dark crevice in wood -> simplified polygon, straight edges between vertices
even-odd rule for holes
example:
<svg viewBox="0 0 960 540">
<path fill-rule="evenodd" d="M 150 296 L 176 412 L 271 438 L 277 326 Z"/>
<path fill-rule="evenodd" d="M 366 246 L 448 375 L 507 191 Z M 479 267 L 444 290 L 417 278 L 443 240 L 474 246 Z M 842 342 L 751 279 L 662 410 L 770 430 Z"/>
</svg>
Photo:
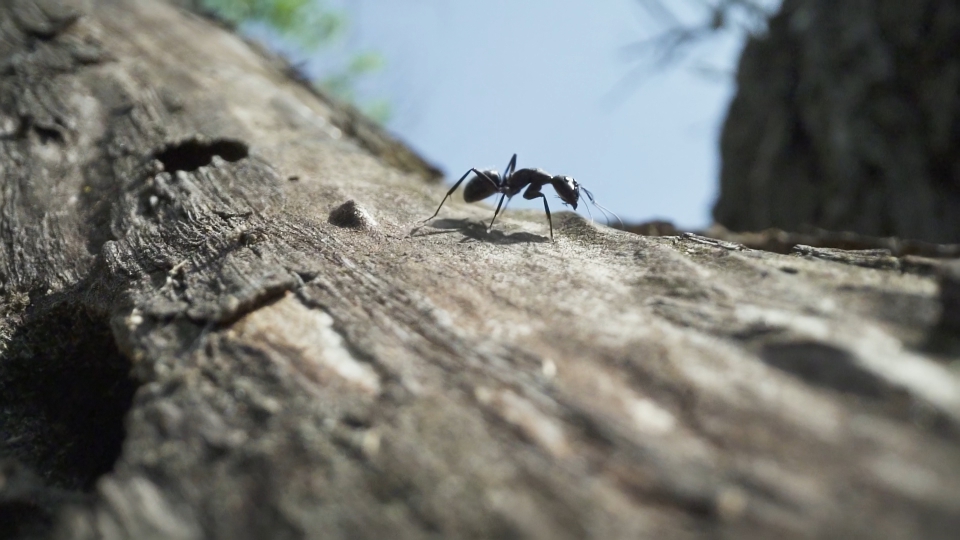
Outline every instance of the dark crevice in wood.
<svg viewBox="0 0 960 540">
<path fill-rule="evenodd" d="M 202 167 L 210 165 L 214 156 L 218 156 L 229 162 L 236 162 L 249 156 L 248 146 L 242 142 L 228 139 L 219 139 L 207 142 L 197 139 L 189 139 L 175 144 L 171 145 L 156 153 L 154 157 L 162 163 L 164 170 L 172 174 L 178 171 L 194 171 Z"/>
<path fill-rule="evenodd" d="M 33 129 L 39 138 L 41 144 L 47 144 L 51 143 L 62 144 L 65 139 L 61 132 L 57 130 L 35 125 L 34 124 Z"/>
<path fill-rule="evenodd" d="M 255 311 L 268 306 L 282 299 L 286 293 L 297 289 L 297 281 L 280 281 L 272 283 L 265 283 L 255 294 L 238 300 L 236 304 L 221 308 L 215 320 L 197 319 L 193 322 L 204 322 L 215 323 L 218 328 L 224 328 L 243 317 Z"/>
<path fill-rule="evenodd" d="M 844 350 L 826 344 L 812 342 L 801 342 L 772 343 L 763 347 L 760 358 L 769 365 L 799 377 L 810 384 L 831 388 L 842 392 L 851 393 L 870 399 L 880 399 L 892 388 L 877 376 L 859 367 L 851 354 Z"/>
<path fill-rule="evenodd" d="M 29 318 L 12 336 L 0 367 L 0 423 L 0 456 L 14 458 L 35 471 L 48 485 L 71 490 L 90 491 L 98 477 L 110 471 L 119 456 L 125 433 L 123 421 L 137 386 L 129 376 L 130 363 L 118 350 L 107 322 L 72 306 L 62 305 Z"/>
<path fill-rule="evenodd" d="M 40 538 L 45 537 L 61 505 L 88 501 L 98 479 L 111 471 L 120 456 L 125 435 L 124 420 L 138 385 L 129 376 L 130 362 L 119 352 L 107 321 L 72 305 L 60 304 L 56 306 L 35 307 L 24 323 L 11 337 L 0 368 L 0 538 Z"/>
<path fill-rule="evenodd" d="M 43 125 L 38 125 L 32 116 L 26 115 L 20 117 L 16 129 L 2 135 L 0 135 L 0 140 L 27 140 L 30 136 L 31 132 L 35 134 L 39 142 L 44 145 L 51 143 L 64 144 L 66 139 L 61 129 Z"/>
</svg>

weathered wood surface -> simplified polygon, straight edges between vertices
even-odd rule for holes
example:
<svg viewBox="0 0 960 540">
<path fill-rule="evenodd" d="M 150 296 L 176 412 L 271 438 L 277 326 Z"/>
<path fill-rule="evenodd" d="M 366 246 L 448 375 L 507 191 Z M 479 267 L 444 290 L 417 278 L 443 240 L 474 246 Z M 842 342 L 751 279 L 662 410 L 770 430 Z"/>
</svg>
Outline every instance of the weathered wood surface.
<svg viewBox="0 0 960 540">
<path fill-rule="evenodd" d="M 82 3 L 15 1 L 0 6 L 0 277 L 3 285 L 0 432 L 0 529 L 29 538 L 52 525 L 55 538 L 954 538 L 960 527 L 960 381 L 951 331 L 937 328 L 941 310 L 936 279 L 887 264 L 861 264 L 883 254 L 828 252 L 787 257 L 693 236 L 648 238 L 605 228 L 568 213 L 555 215 L 555 243 L 540 212 L 510 212 L 491 234 L 480 223 L 490 209 L 454 202 L 432 224 L 417 226 L 443 195 L 443 188 L 385 163 L 408 163 L 407 170 L 430 171 L 413 157 L 377 157 L 335 125 L 340 112 L 285 75 L 274 63 L 228 32 L 158 1 L 116 0 Z"/>
</svg>

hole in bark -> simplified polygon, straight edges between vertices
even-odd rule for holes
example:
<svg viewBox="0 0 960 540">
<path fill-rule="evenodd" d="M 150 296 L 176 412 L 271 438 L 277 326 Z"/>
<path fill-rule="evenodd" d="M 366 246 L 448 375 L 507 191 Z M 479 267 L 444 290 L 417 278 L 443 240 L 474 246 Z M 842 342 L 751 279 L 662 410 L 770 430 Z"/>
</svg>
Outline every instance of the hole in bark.
<svg viewBox="0 0 960 540">
<path fill-rule="evenodd" d="M 42 485 L 77 492 L 91 491 L 97 478 L 111 470 L 120 454 L 125 433 L 123 419 L 131 404 L 136 385 L 129 375 L 130 363 L 118 351 L 108 324 L 72 307 L 61 306 L 28 322 L 15 333 L 0 361 L 0 458 L 14 459 L 36 473 Z"/>
<path fill-rule="evenodd" d="M 352 429 L 359 430 L 369 429 L 371 423 L 367 420 L 356 416 L 351 414 L 346 414 L 341 420 L 344 425 Z"/>
<path fill-rule="evenodd" d="M 38 137 L 40 142 L 45 145 L 51 143 L 62 144 L 65 142 L 62 134 L 58 131 L 54 129 L 46 128 L 34 125 L 33 128 Z"/>
<path fill-rule="evenodd" d="M 214 156 L 218 156 L 229 162 L 236 162 L 249 156 L 247 145 L 238 141 L 226 139 L 219 139 L 207 142 L 194 139 L 190 139 L 168 147 L 153 156 L 162 163 L 165 171 L 172 173 L 179 171 L 194 171 L 211 163 Z"/>
</svg>

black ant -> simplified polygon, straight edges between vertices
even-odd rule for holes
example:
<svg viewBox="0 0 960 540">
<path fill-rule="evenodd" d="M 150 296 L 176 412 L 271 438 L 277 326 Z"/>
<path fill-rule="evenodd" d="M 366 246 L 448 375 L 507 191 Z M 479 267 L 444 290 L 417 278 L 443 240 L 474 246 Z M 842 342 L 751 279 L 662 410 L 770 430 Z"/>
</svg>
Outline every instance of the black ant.
<svg viewBox="0 0 960 540">
<path fill-rule="evenodd" d="M 509 205 L 509 199 L 523 191 L 523 199 L 532 200 L 539 197 L 543 199 L 544 207 L 550 227 L 550 237 L 553 242 L 553 230 L 551 214 L 546 198 L 541 189 L 546 185 L 552 185 L 562 202 L 576 210 L 582 191 L 593 205 L 598 207 L 606 216 L 608 211 L 615 216 L 622 225 L 620 218 L 596 202 L 593 194 L 571 177 L 559 175 L 553 176 L 539 168 L 532 169 L 526 168 L 515 171 L 517 156 L 514 153 L 502 177 L 497 170 L 481 170 L 471 167 L 449 190 L 433 215 L 424 221 L 428 221 L 436 217 L 445 202 L 471 173 L 476 174 L 464 187 L 463 195 L 464 201 L 470 203 L 477 202 L 497 193 L 501 194 L 494 216 L 487 229 L 489 233 L 505 199 Z"/>
</svg>

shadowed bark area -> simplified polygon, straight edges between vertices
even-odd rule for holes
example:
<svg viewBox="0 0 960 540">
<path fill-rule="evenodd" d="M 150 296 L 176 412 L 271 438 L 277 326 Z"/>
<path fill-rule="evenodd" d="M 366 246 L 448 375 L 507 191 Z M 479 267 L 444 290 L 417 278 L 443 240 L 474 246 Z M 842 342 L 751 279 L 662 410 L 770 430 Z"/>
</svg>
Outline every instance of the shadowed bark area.
<svg viewBox="0 0 960 540">
<path fill-rule="evenodd" d="M 117 0 L 84 3 L 15 1 L 0 6 L 0 175 L 1 385 L 6 412 L 0 416 L 0 533 L 69 539 L 170 538 L 952 538 L 960 526 L 960 380 L 950 339 L 945 340 L 936 277 L 911 273 L 873 253 L 813 250 L 790 256 L 750 250 L 739 244 L 696 237 L 643 237 L 605 228 L 568 213 L 554 214 L 556 243 L 541 212 L 508 212 L 492 233 L 483 229 L 491 209 L 452 202 L 427 226 L 416 222 L 431 214 L 446 190 L 428 181 L 432 169 L 388 137 L 287 77 L 283 66 L 222 29 L 159 1 Z M 123 447 L 105 445 L 96 459 L 65 461 L 44 456 L 90 455 L 91 434 L 113 433 Z M 55 422 L 80 407 L 98 408 L 102 423 Z"/>
</svg>

